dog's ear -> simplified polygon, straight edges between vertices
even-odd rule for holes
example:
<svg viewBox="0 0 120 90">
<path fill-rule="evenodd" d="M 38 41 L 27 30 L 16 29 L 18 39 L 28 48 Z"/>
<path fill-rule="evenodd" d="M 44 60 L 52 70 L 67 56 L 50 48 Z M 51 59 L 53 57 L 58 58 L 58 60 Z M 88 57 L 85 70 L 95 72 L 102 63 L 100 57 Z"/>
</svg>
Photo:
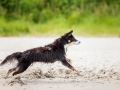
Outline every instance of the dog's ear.
<svg viewBox="0 0 120 90">
<path fill-rule="evenodd" d="M 73 30 L 69 31 L 71 32 L 65 33 L 63 36 L 62 34 L 62 38 L 67 38 L 72 35 Z"/>
<path fill-rule="evenodd" d="M 67 33 L 71 34 L 73 33 L 73 30 L 72 29 L 71 31 Z"/>
<path fill-rule="evenodd" d="M 68 36 L 67 37 L 71 36 L 73 32 L 73 30 L 72 30 L 64 35 Z"/>
</svg>

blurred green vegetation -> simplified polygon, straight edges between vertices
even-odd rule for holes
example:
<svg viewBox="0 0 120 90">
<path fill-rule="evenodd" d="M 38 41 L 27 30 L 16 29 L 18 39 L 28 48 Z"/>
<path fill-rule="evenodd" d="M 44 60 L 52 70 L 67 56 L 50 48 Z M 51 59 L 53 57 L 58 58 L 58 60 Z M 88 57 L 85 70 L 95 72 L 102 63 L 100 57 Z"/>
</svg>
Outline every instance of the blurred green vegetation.
<svg viewBox="0 0 120 90">
<path fill-rule="evenodd" d="M 44 35 L 42 36 L 55 35 L 62 34 L 72 29 L 74 30 L 76 35 L 87 36 L 119 36 L 120 34 L 120 0 L 0 0 L 0 36 L 18 36 L 29 35 L 33 36 L 34 35 L 39 36 Z"/>
</svg>

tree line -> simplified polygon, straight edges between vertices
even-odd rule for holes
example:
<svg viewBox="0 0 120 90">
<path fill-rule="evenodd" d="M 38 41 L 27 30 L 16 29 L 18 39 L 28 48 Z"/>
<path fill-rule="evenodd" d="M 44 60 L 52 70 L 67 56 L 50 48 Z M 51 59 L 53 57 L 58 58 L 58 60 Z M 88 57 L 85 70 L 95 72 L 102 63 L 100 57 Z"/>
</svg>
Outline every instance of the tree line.
<svg viewBox="0 0 120 90">
<path fill-rule="evenodd" d="M 67 18 L 71 17 L 75 17 L 79 19 L 81 16 L 81 18 L 87 15 L 95 15 L 99 17 L 104 16 L 110 16 L 114 17 L 120 16 L 120 0 L 0 0 L 0 16 L 3 17 L 8 20 L 14 20 L 23 18 L 23 19 L 31 21 L 35 23 L 41 22 L 42 23 L 47 22 L 47 21 L 52 19 L 53 18 L 57 18 L 62 16 L 63 17 Z"/>
</svg>

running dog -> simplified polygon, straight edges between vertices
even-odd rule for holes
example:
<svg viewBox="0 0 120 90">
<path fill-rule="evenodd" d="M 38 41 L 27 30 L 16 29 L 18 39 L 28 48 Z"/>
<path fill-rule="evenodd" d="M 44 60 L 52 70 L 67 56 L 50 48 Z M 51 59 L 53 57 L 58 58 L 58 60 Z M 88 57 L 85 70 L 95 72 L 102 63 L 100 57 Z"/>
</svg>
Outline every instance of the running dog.
<svg viewBox="0 0 120 90">
<path fill-rule="evenodd" d="M 39 47 L 27 50 L 23 52 L 16 52 L 12 54 L 7 56 L 2 62 L 1 65 L 3 65 L 8 62 L 12 62 L 13 60 L 17 60 L 18 62 L 16 66 L 16 67 L 13 68 L 9 70 L 6 76 L 6 78 L 7 78 L 9 74 L 13 72 L 12 76 L 13 74 L 13 76 L 17 74 L 19 74 L 25 71 L 32 63 L 37 62 L 52 63 L 56 62 L 54 61 L 59 61 L 65 66 L 69 68 L 74 71 L 79 72 L 72 66 L 71 66 L 69 62 L 71 62 L 71 60 L 67 58 L 66 57 L 66 52 L 68 47 L 74 44 L 76 44 L 76 45 L 80 43 L 80 41 L 76 40 L 72 34 L 73 30 L 71 30 L 71 31 L 61 36 L 60 38 L 56 39 L 53 43 L 46 45 L 43 47 Z"/>
</svg>

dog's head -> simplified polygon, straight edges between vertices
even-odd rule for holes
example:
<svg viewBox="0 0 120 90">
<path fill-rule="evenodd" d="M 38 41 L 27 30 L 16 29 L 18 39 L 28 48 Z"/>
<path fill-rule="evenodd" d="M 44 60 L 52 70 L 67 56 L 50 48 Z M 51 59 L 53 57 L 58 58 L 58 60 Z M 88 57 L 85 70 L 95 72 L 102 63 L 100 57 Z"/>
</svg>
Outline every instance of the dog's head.
<svg viewBox="0 0 120 90">
<path fill-rule="evenodd" d="M 65 47 L 66 48 L 72 45 L 76 45 L 80 44 L 80 41 L 76 40 L 74 36 L 72 35 L 73 31 L 72 29 L 71 31 L 65 34 L 61 37 L 61 43 L 62 41 Z"/>
</svg>

